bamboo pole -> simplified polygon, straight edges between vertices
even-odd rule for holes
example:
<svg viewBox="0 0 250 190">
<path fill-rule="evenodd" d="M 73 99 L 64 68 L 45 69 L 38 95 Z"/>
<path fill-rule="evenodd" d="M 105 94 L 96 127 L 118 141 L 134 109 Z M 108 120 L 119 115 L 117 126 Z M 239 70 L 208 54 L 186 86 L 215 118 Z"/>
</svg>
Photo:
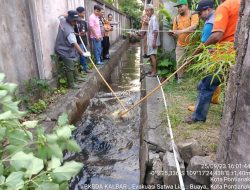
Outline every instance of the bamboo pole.
<svg viewBox="0 0 250 190">
<path fill-rule="evenodd" d="M 168 82 L 175 74 L 189 64 L 190 64 L 190 61 L 185 62 L 179 69 L 178 69 L 174 72 L 165 80 L 154 89 L 148 94 L 143 98 L 129 108 L 123 112 L 120 113 L 120 117 L 121 117 L 126 114 L 131 110 L 143 102 L 149 97 L 154 94 L 157 90 L 159 90 L 161 86 Z"/>
<path fill-rule="evenodd" d="M 119 98 L 115 93 L 111 87 L 107 82 L 96 66 L 91 57 L 90 55 L 89 57 L 88 57 L 93 66 L 104 82 L 109 89 L 115 97 L 120 104 L 124 110 L 127 110 L 122 102 Z M 86 52 L 88 51 L 80 35 L 79 37 L 81 42 Z"/>
</svg>

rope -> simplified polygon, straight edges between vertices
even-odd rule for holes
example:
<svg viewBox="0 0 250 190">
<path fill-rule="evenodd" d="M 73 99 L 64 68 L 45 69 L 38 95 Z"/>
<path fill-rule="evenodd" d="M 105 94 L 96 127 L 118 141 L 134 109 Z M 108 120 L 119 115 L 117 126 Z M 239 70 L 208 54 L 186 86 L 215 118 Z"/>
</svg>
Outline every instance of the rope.
<svg viewBox="0 0 250 190">
<path fill-rule="evenodd" d="M 167 112 L 167 117 L 169 130 L 171 141 L 172 146 L 174 155 L 174 158 L 177 170 L 179 180 L 180 184 L 181 190 L 185 190 L 185 188 L 181 172 L 179 163 L 177 157 L 177 151 L 175 149 L 176 146 L 175 145 L 173 133 L 170 120 L 168 112 L 168 107 L 166 101 L 166 100 L 162 86 L 161 85 L 161 90 L 164 102 L 164 105 Z M 159 83 L 160 85 L 161 83 L 158 76 L 157 75 L 157 79 Z"/>
<path fill-rule="evenodd" d="M 134 33 L 139 32 L 148 32 L 148 30 L 141 30 L 133 29 L 119 28 L 114 27 L 113 30 L 121 30 L 131 32 L 136 32 Z M 156 32 L 166 33 L 170 33 L 170 31 L 168 30 L 159 30 Z"/>
</svg>

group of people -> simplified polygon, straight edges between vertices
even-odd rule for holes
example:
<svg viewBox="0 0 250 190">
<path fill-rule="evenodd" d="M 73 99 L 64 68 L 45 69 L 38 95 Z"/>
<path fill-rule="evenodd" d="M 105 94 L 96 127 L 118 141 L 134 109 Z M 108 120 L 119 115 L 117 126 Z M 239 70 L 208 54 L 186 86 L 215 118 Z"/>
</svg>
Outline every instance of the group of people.
<svg viewBox="0 0 250 190">
<path fill-rule="evenodd" d="M 232 43 L 233 45 L 239 13 L 240 0 L 222 0 L 222 3 L 215 11 L 214 6 L 214 0 L 202 0 L 198 3 L 195 14 L 191 14 L 188 8 L 188 4 L 187 0 L 179 0 L 177 6 L 179 15 L 175 18 L 173 26 L 173 35 L 176 35 L 178 40 L 177 45 L 176 51 L 177 69 L 183 64 L 183 59 L 185 55 L 185 46 L 188 45 L 190 33 L 192 33 L 196 28 L 198 26 L 199 18 L 204 21 L 204 25 L 202 30 L 201 45 L 208 46 L 213 44 Z M 198 96 L 197 101 L 195 106 L 188 107 L 190 108 L 188 109 L 194 111 L 192 115 L 185 118 L 185 122 L 189 124 L 197 122 L 206 122 L 208 111 L 214 94 L 218 98 L 219 86 L 221 82 L 219 78 L 212 75 L 204 77 L 199 83 L 197 88 L 198 92 Z M 181 72 L 177 73 L 177 78 L 178 82 L 181 82 L 184 70 L 181 70 Z M 197 54 L 202 53 L 202 48 L 198 48 L 193 52 L 193 56 Z M 219 52 L 215 49 L 211 50 L 211 55 L 218 53 L 225 53 L 223 52 Z M 214 100 L 214 103 L 218 103 L 218 100 Z"/>
<path fill-rule="evenodd" d="M 60 17 L 60 23 L 56 41 L 55 50 L 63 62 L 69 87 L 72 88 L 80 88 L 75 82 L 84 80 L 77 74 L 76 64 L 80 56 L 80 60 L 83 71 L 88 72 L 86 61 L 86 57 L 91 55 L 88 50 L 90 47 L 90 41 L 92 42 L 95 61 L 96 65 L 103 65 L 105 59 L 109 59 L 109 49 L 110 45 L 109 38 L 109 34 L 113 29 L 113 25 L 118 23 L 112 23 L 112 15 L 108 14 L 108 19 L 104 19 L 104 9 L 98 5 L 94 5 L 94 11 L 89 18 L 88 23 L 84 20 L 85 14 L 85 8 L 79 7 L 74 11 L 68 11 L 68 14 Z M 184 61 L 186 51 L 186 47 L 190 42 L 190 34 L 194 32 L 199 24 L 199 18 L 205 21 L 202 31 L 201 45 L 207 46 L 214 44 L 228 42 L 233 43 L 237 24 L 240 4 L 240 0 L 222 0 L 222 4 L 215 10 L 213 0 L 201 0 L 193 13 L 189 8 L 187 0 L 178 0 L 176 6 L 178 10 L 178 15 L 174 18 L 172 31 L 168 31 L 168 34 L 177 38 L 176 54 L 177 68 L 177 81 L 179 84 L 182 80 L 184 69 L 179 69 Z M 159 30 L 159 23 L 154 11 L 154 5 L 148 4 L 145 9 L 145 14 L 142 21 L 142 35 L 144 39 L 144 57 L 150 57 L 151 69 L 147 74 L 148 77 L 155 77 L 157 74 L 157 49 L 160 45 Z M 205 122 L 207 117 L 209 107 L 214 93 L 220 84 L 220 80 L 212 75 L 209 75 L 201 80 L 198 86 L 198 98 L 195 106 L 189 110 L 193 110 L 192 116 L 186 118 L 185 122 L 190 124 L 196 122 Z M 192 55 L 202 53 L 202 48 L 198 48 Z M 215 51 L 214 49 L 211 54 Z"/>
<path fill-rule="evenodd" d="M 173 25 L 173 30 L 167 32 L 168 34 L 177 38 L 177 43 L 175 52 L 178 72 L 177 73 L 177 83 L 181 83 L 183 75 L 185 70 L 180 68 L 184 62 L 186 54 L 186 48 L 190 42 L 190 35 L 198 28 L 200 18 L 205 22 L 202 31 L 201 46 L 208 46 L 213 44 L 232 43 L 233 45 L 239 14 L 240 0 L 223 0 L 219 6 L 215 11 L 214 0 L 200 0 L 195 11 L 193 13 L 189 8 L 187 0 L 178 0 L 175 6 L 178 10 L 178 15 L 174 18 Z M 190 106 L 189 110 L 193 110 L 193 114 L 185 119 L 184 121 L 189 124 L 197 122 L 204 122 L 206 121 L 209 108 L 213 95 L 217 97 L 220 90 L 219 86 L 221 82 L 217 76 L 215 79 L 212 74 L 207 76 L 200 81 L 197 88 L 198 90 L 198 98 L 195 106 Z M 145 10 L 146 14 L 142 20 L 142 31 L 146 30 L 147 32 L 143 32 L 144 42 L 144 57 L 150 57 L 151 65 L 151 70 L 147 76 L 154 77 L 157 73 L 157 65 L 156 60 L 157 48 L 160 44 L 158 42 L 159 25 L 154 15 L 154 9 L 152 5 L 148 5 Z M 193 52 L 193 56 L 202 52 L 202 48 L 198 48 Z M 217 53 L 225 53 L 223 52 L 217 52 L 214 49 L 210 51 L 211 55 Z M 213 102 L 218 103 L 218 98 Z"/>
<path fill-rule="evenodd" d="M 105 15 L 104 8 L 95 4 L 93 13 L 90 16 L 88 21 L 85 20 L 85 7 L 79 7 L 75 10 L 71 10 L 66 14 L 59 17 L 60 21 L 58 32 L 55 45 L 55 51 L 59 56 L 60 60 L 62 60 L 69 88 L 80 88 L 80 86 L 76 84 L 76 81 L 83 81 L 85 80 L 79 76 L 77 69 L 77 64 L 79 59 L 82 66 L 82 70 L 86 73 L 92 73 L 88 69 L 87 65 L 87 61 L 86 57 L 91 56 L 89 51 L 90 47 L 90 42 L 92 42 L 94 56 L 95 58 L 95 64 L 100 65 L 104 64 L 103 60 L 110 58 L 109 52 L 110 44 L 109 36 L 111 31 L 113 31 L 113 25 L 117 25 L 119 23 L 112 22 L 113 17 L 112 14 L 108 14 L 108 18 L 105 20 Z"/>
</svg>

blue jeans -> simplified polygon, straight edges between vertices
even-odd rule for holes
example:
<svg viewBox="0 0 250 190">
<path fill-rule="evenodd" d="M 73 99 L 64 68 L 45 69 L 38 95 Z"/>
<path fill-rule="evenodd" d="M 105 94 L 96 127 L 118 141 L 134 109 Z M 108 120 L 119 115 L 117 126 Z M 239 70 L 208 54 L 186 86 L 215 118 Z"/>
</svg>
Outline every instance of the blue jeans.
<svg viewBox="0 0 250 190">
<path fill-rule="evenodd" d="M 197 90 L 199 91 L 198 94 L 198 99 L 196 105 L 195 111 L 192 115 L 192 119 L 196 121 L 206 121 L 207 116 L 211 100 L 214 92 L 217 87 L 220 83 L 219 79 L 216 76 L 213 80 L 212 85 L 211 83 L 213 76 L 214 75 L 210 75 L 201 80 L 198 85 Z"/>
<path fill-rule="evenodd" d="M 102 48 L 101 40 L 99 40 L 99 41 L 94 38 L 92 39 L 91 40 L 93 44 L 94 54 L 96 62 L 96 63 L 101 62 Z"/>
<path fill-rule="evenodd" d="M 83 71 L 87 72 L 87 66 L 86 57 L 82 56 L 80 56 L 80 62 L 82 66 L 83 70 Z M 80 44 L 81 49 L 85 52 L 86 52 L 82 44 Z M 85 43 L 85 45 L 87 49 L 87 45 Z"/>
</svg>

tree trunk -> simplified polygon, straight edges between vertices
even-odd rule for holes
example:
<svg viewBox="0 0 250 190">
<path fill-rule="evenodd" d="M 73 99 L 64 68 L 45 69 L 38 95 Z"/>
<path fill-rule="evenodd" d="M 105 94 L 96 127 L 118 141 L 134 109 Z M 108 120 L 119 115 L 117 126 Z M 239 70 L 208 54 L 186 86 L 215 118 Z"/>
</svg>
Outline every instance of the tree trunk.
<svg viewBox="0 0 250 190">
<path fill-rule="evenodd" d="M 221 164 L 225 164 L 226 168 L 224 170 L 220 168 L 214 171 L 213 184 L 211 189 L 215 190 L 222 189 L 231 189 L 228 185 L 233 185 L 233 189 L 246 189 L 250 189 L 250 36 L 250 0 L 242 0 L 241 2 L 240 15 L 237 29 L 235 45 L 237 51 L 236 64 L 231 71 L 227 88 L 220 133 L 220 142 L 217 154 L 217 161 Z M 248 180 L 246 181 L 238 181 L 240 180 Z M 221 171 L 225 172 L 219 174 Z M 220 186 L 214 186 L 216 185 L 222 185 Z"/>
</svg>

